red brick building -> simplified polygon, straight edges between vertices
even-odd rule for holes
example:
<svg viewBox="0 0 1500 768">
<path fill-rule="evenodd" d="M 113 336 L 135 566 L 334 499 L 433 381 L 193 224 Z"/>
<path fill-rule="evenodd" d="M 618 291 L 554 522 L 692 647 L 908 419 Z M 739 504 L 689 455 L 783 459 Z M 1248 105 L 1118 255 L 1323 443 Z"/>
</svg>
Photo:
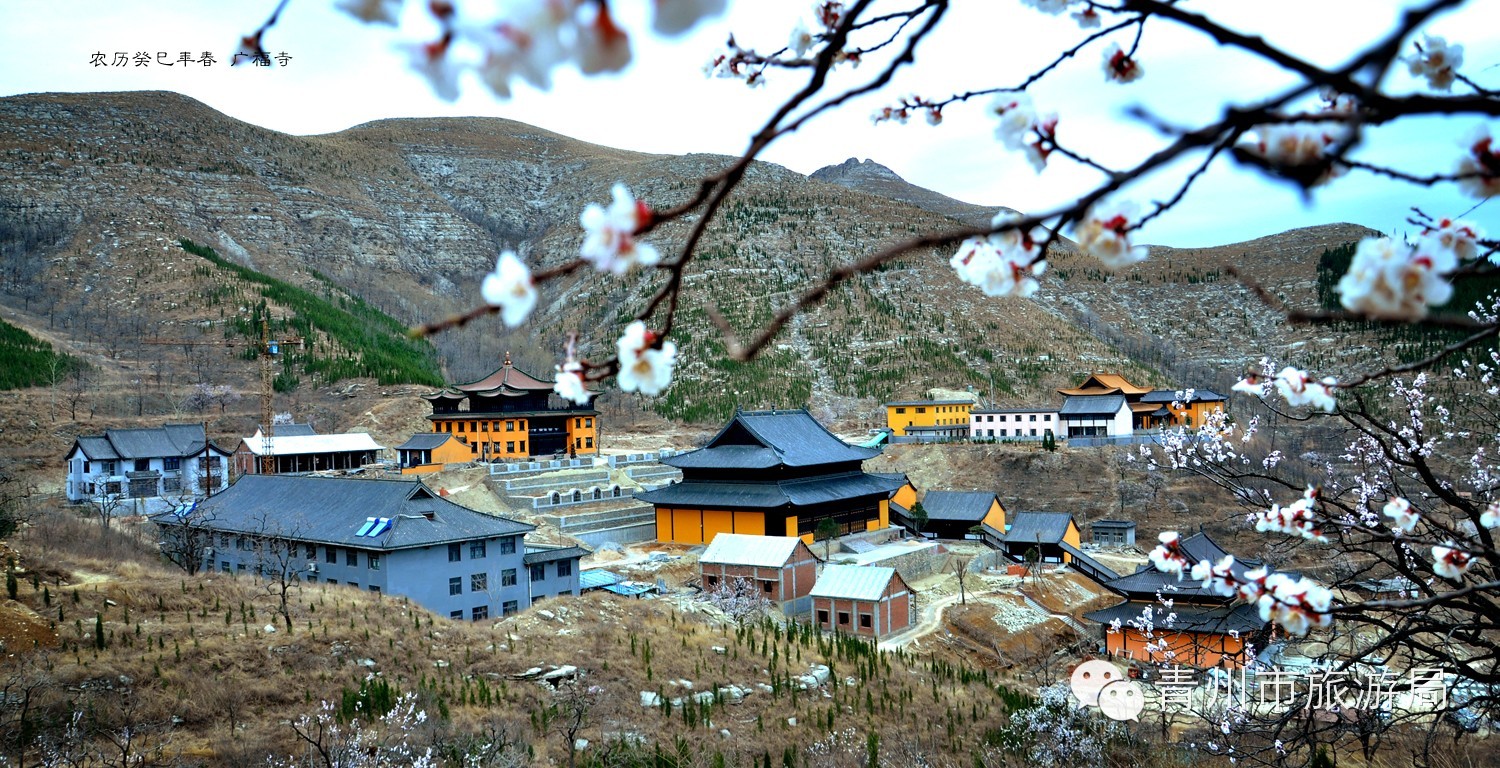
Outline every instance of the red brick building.
<svg viewBox="0 0 1500 768">
<path fill-rule="evenodd" d="M 885 636 L 907 629 L 913 621 L 910 589 L 894 568 L 830 564 L 825 566 L 811 592 L 814 621 L 821 629 L 871 637 Z"/>
<path fill-rule="evenodd" d="M 720 584 L 742 578 L 754 584 L 761 595 L 784 608 L 810 593 L 817 579 L 816 568 L 819 561 L 800 538 L 726 533 L 718 533 L 700 557 L 703 587 L 710 592 Z M 806 605 L 798 605 L 798 612 L 806 611 Z"/>
</svg>

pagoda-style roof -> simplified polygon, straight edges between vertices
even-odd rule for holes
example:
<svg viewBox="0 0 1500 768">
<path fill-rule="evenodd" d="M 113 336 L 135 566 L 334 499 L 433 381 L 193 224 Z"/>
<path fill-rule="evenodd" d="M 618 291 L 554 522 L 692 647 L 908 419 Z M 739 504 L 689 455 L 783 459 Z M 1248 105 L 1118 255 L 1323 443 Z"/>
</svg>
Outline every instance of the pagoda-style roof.
<svg viewBox="0 0 1500 768">
<path fill-rule="evenodd" d="M 1174 606 L 1170 609 L 1159 603 L 1151 603 L 1127 601 L 1107 608 L 1083 614 L 1084 618 L 1110 625 L 1118 621 L 1122 628 L 1142 624 L 1147 610 L 1151 611 L 1150 624 L 1156 632 L 1185 631 L 1221 634 L 1255 632 L 1265 625 L 1254 605 L 1207 607 Z"/>
<path fill-rule="evenodd" d="M 866 498 L 885 498 L 903 483 L 861 471 L 774 482 L 687 480 L 650 491 L 636 494 L 636 498 L 653 504 L 677 507 L 755 509 L 771 509 L 801 507 Z"/>
<path fill-rule="evenodd" d="M 879 455 L 880 449 L 852 446 L 832 434 L 803 409 L 764 411 L 737 411 L 732 420 L 704 448 L 664 459 L 662 463 L 679 468 L 716 469 L 768 469 L 778 467 L 804 467 L 860 461 Z"/>
<path fill-rule="evenodd" d="M 485 395 L 504 394 L 520 394 L 539 391 L 552 391 L 555 382 L 541 380 L 513 366 L 508 351 L 501 367 L 481 379 L 465 384 L 460 384 L 450 387 L 462 392 Z"/>
<path fill-rule="evenodd" d="M 1121 375 L 1112 373 L 1094 373 L 1087 378 L 1078 387 L 1071 389 L 1059 389 L 1058 392 L 1066 396 L 1087 395 L 1122 394 L 1129 396 L 1143 395 L 1153 390 L 1147 387 L 1140 387 L 1132 384 Z"/>
<path fill-rule="evenodd" d="M 1160 571 L 1149 564 L 1132 573 L 1106 583 L 1106 587 L 1120 594 L 1141 599 L 1154 600 L 1157 592 L 1187 602 L 1206 602 L 1223 603 L 1225 598 L 1203 588 L 1201 582 L 1185 577 L 1180 580 L 1174 575 Z M 1179 546 L 1188 561 L 1183 571 L 1188 571 L 1199 561 L 1207 560 L 1216 564 L 1229 554 L 1206 534 L 1202 532 L 1180 539 Z M 1236 557 L 1231 566 L 1231 572 L 1236 579 L 1243 580 L 1245 572 L 1260 566 L 1260 562 L 1255 560 L 1244 560 Z"/>
</svg>

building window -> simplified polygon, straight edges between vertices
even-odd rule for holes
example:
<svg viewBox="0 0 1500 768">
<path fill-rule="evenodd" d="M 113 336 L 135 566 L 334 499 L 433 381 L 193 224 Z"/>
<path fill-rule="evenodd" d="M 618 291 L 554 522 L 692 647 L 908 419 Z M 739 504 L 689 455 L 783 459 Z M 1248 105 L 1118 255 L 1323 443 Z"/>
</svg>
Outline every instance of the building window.
<svg viewBox="0 0 1500 768">
<path fill-rule="evenodd" d="M 850 619 L 850 614 L 847 612 L 838 612 L 838 626 L 845 626 L 849 625 Z"/>
<path fill-rule="evenodd" d="M 360 585 L 356 582 L 347 582 L 347 584 L 351 587 L 355 589 L 358 589 Z"/>
<path fill-rule="evenodd" d="M 516 537 L 507 537 L 500 540 L 500 554 L 514 554 L 516 551 Z"/>
<path fill-rule="evenodd" d="M 775 582 L 770 580 L 762 580 L 761 583 L 762 590 L 765 594 L 769 594 L 773 593 Z"/>
<path fill-rule="evenodd" d="M 380 559 L 380 555 L 371 553 L 367 557 L 367 565 L 369 569 L 376 570 L 380 570 L 381 566 Z"/>
<path fill-rule="evenodd" d="M 448 562 L 457 562 L 461 560 L 461 550 L 460 545 L 456 543 L 448 544 Z"/>
<path fill-rule="evenodd" d="M 520 441 L 520 452 L 524 454 L 527 450 L 526 445 L 526 441 L 522 440 L 524 441 Z"/>
<path fill-rule="evenodd" d="M 450 611 L 450 619 L 455 620 L 462 620 L 464 613 L 462 610 Z"/>
<path fill-rule="evenodd" d="M 899 407 L 894 410 L 898 414 L 905 414 L 907 410 L 903 407 Z"/>
<path fill-rule="evenodd" d="M 220 561 L 220 571 L 224 573 L 231 573 L 231 564 L 227 561 Z"/>
<path fill-rule="evenodd" d="M 515 431 L 515 421 L 506 421 L 505 424 L 507 432 L 511 432 Z"/>
<path fill-rule="evenodd" d="M 572 575 L 572 562 L 565 560 L 557 562 L 557 576 L 562 577 L 567 577 Z"/>
<path fill-rule="evenodd" d="M 305 580 L 309 583 L 317 583 L 318 579 L 316 573 L 309 573 L 305 576 Z"/>
<path fill-rule="evenodd" d="M 330 546 L 325 546 L 325 562 L 331 564 L 337 564 L 337 548 Z"/>
<path fill-rule="evenodd" d="M 916 408 L 916 413 L 921 414 L 925 414 L 926 412 L 926 408 L 924 407 L 920 407 Z"/>
<path fill-rule="evenodd" d="M 359 565 L 358 551 L 350 549 L 346 550 L 345 561 L 347 566 L 356 567 Z"/>
<path fill-rule="evenodd" d="M 370 585 L 368 588 L 371 593 L 379 594 L 381 592 L 381 588 L 376 585 Z"/>
<path fill-rule="evenodd" d="M 530 581 L 535 582 L 542 581 L 545 577 L 545 571 L 544 564 L 538 563 L 530 566 Z"/>
<path fill-rule="evenodd" d="M 585 448 L 593 448 L 593 437 L 585 437 Z"/>
<path fill-rule="evenodd" d="M 472 619 L 476 621 L 488 619 L 488 605 L 484 606 L 477 606 L 472 609 Z"/>
<path fill-rule="evenodd" d="M 246 569 L 246 564 L 242 563 L 238 563 L 236 567 L 236 573 L 243 573 Z"/>
<path fill-rule="evenodd" d="M 163 459 L 163 467 L 165 471 L 179 471 L 181 467 L 181 459 L 178 457 L 167 457 Z"/>
<path fill-rule="evenodd" d="M 503 601 L 502 608 L 503 615 L 507 616 L 515 614 L 519 612 L 518 601 L 515 600 Z"/>
<path fill-rule="evenodd" d="M 1029 432 L 1030 436 L 1036 436 L 1037 432 L 1035 428 L 1031 428 Z"/>
<path fill-rule="evenodd" d="M 450 577 L 448 582 L 449 596 L 462 594 L 462 577 Z"/>
<path fill-rule="evenodd" d="M 860 614 L 859 619 L 861 628 L 868 629 L 872 627 L 872 617 L 868 614 Z"/>
<path fill-rule="evenodd" d="M 1051 414 L 1048 414 L 1044 415 L 1044 421 L 1047 422 L 1051 422 L 1052 420 L 1052 416 Z"/>
<path fill-rule="evenodd" d="M 315 544 L 305 544 L 305 557 L 309 560 L 315 560 L 317 556 L 317 549 Z"/>
<path fill-rule="evenodd" d="M 506 441 L 506 453 L 513 453 L 515 450 L 515 445 L 514 441 Z"/>
<path fill-rule="evenodd" d="M 487 573 L 476 573 L 471 575 L 470 580 L 470 588 L 472 592 L 484 592 L 488 590 L 487 579 Z"/>
<path fill-rule="evenodd" d="M 486 557 L 486 542 L 482 541 L 475 541 L 470 543 L 470 559 L 478 559 Z"/>
<path fill-rule="evenodd" d="M 1029 414 L 1029 421 L 1034 422 L 1036 421 L 1036 416 L 1035 414 L 1031 414 L 1030 416 Z"/>
<path fill-rule="evenodd" d="M 828 625 L 829 611 L 821 609 L 817 611 L 817 620 L 820 625 Z"/>
<path fill-rule="evenodd" d="M 335 579 L 328 579 L 326 583 L 329 585 L 337 585 L 339 582 Z"/>
<path fill-rule="evenodd" d="M 592 417 L 590 417 L 585 419 L 585 428 L 593 428 L 593 421 Z"/>
<path fill-rule="evenodd" d="M 515 586 L 517 583 L 517 570 L 512 568 L 513 569 L 504 569 L 502 572 L 502 587 L 506 587 Z"/>
</svg>

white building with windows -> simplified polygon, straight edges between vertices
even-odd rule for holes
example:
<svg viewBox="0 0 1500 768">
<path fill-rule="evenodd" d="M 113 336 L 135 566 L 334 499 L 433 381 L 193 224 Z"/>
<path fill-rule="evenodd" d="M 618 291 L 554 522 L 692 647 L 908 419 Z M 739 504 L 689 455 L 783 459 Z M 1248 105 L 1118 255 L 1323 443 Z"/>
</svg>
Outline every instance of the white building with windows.
<svg viewBox="0 0 1500 768">
<path fill-rule="evenodd" d="M 116 514 L 147 514 L 163 511 L 226 488 L 229 477 L 229 453 L 208 441 L 203 424 L 169 424 L 153 429 L 110 429 L 102 435 L 79 436 L 66 456 L 67 475 L 66 494 L 71 503 L 96 503 L 111 507 Z"/>
<path fill-rule="evenodd" d="M 978 441 L 1001 440 L 1042 440 L 1048 431 L 1052 432 L 1055 438 L 1061 438 L 1058 422 L 1058 412 L 1055 408 L 1035 407 L 1016 408 L 981 408 L 970 411 L 970 439 Z"/>
</svg>

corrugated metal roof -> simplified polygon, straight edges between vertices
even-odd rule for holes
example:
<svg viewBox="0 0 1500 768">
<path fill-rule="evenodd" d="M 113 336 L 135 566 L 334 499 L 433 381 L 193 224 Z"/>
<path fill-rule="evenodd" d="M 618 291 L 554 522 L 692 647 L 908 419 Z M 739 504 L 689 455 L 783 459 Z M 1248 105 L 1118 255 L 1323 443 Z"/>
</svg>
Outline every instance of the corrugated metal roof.
<svg viewBox="0 0 1500 768">
<path fill-rule="evenodd" d="M 665 459 L 662 463 L 681 468 L 767 468 L 781 465 L 795 467 L 861 461 L 879 455 L 880 449 L 852 446 L 836 437 L 806 411 L 801 409 L 785 411 L 738 411 L 732 419 L 704 448 Z"/>
<path fill-rule="evenodd" d="M 718 533 L 700 557 L 700 563 L 780 568 L 788 562 L 801 540 L 795 537 L 777 536 L 761 536 L 727 533 Z"/>
<path fill-rule="evenodd" d="M 579 577 L 580 591 L 602 588 L 619 583 L 621 579 L 620 575 L 601 569 L 591 569 L 581 571 Z"/>
<path fill-rule="evenodd" d="M 310 424 L 284 423 L 279 423 L 274 425 L 274 432 L 277 437 L 288 436 L 301 436 L 317 434 Z M 258 425 L 257 431 L 253 437 L 262 437 L 263 429 Z"/>
<path fill-rule="evenodd" d="M 996 494 L 989 492 L 976 491 L 972 492 L 933 490 L 927 493 L 921 503 L 930 520 L 952 520 L 979 523 L 989 511 L 991 504 L 998 500 Z"/>
<path fill-rule="evenodd" d="M 198 508 L 209 527 L 215 530 L 372 549 L 396 549 L 527 533 L 534 526 L 468 509 L 431 493 L 419 480 L 372 480 L 274 475 L 245 475 L 229 488 L 200 502 Z M 387 530 L 375 538 L 356 536 L 361 526 L 371 517 L 391 519 Z M 163 523 L 172 523 L 171 512 L 158 517 Z"/>
<path fill-rule="evenodd" d="M 1003 540 L 1008 543 L 1030 543 L 1055 544 L 1063 540 L 1072 517 L 1068 513 L 1022 511 L 1010 516 L 1008 529 Z"/>
<path fill-rule="evenodd" d="M 1112 416 L 1116 414 L 1125 406 L 1126 400 L 1124 395 L 1118 394 L 1110 395 L 1077 395 L 1065 397 L 1063 405 L 1058 412 L 1061 417 L 1080 416 Z"/>
<path fill-rule="evenodd" d="M 814 597 L 878 601 L 884 594 L 892 578 L 896 576 L 895 568 L 885 567 L 830 564 L 825 565 L 810 593 Z"/>
<path fill-rule="evenodd" d="M 415 433 L 406 442 L 395 448 L 399 450 L 432 450 L 438 448 L 448 441 L 457 439 L 454 435 L 447 433 Z"/>
<path fill-rule="evenodd" d="M 384 449 L 367 433 L 340 433 L 342 434 L 284 436 L 277 434 L 271 438 L 271 453 L 281 456 L 339 452 L 379 451 Z M 261 455 L 265 450 L 265 437 L 252 437 L 243 439 L 243 444 L 253 455 Z"/>
</svg>

